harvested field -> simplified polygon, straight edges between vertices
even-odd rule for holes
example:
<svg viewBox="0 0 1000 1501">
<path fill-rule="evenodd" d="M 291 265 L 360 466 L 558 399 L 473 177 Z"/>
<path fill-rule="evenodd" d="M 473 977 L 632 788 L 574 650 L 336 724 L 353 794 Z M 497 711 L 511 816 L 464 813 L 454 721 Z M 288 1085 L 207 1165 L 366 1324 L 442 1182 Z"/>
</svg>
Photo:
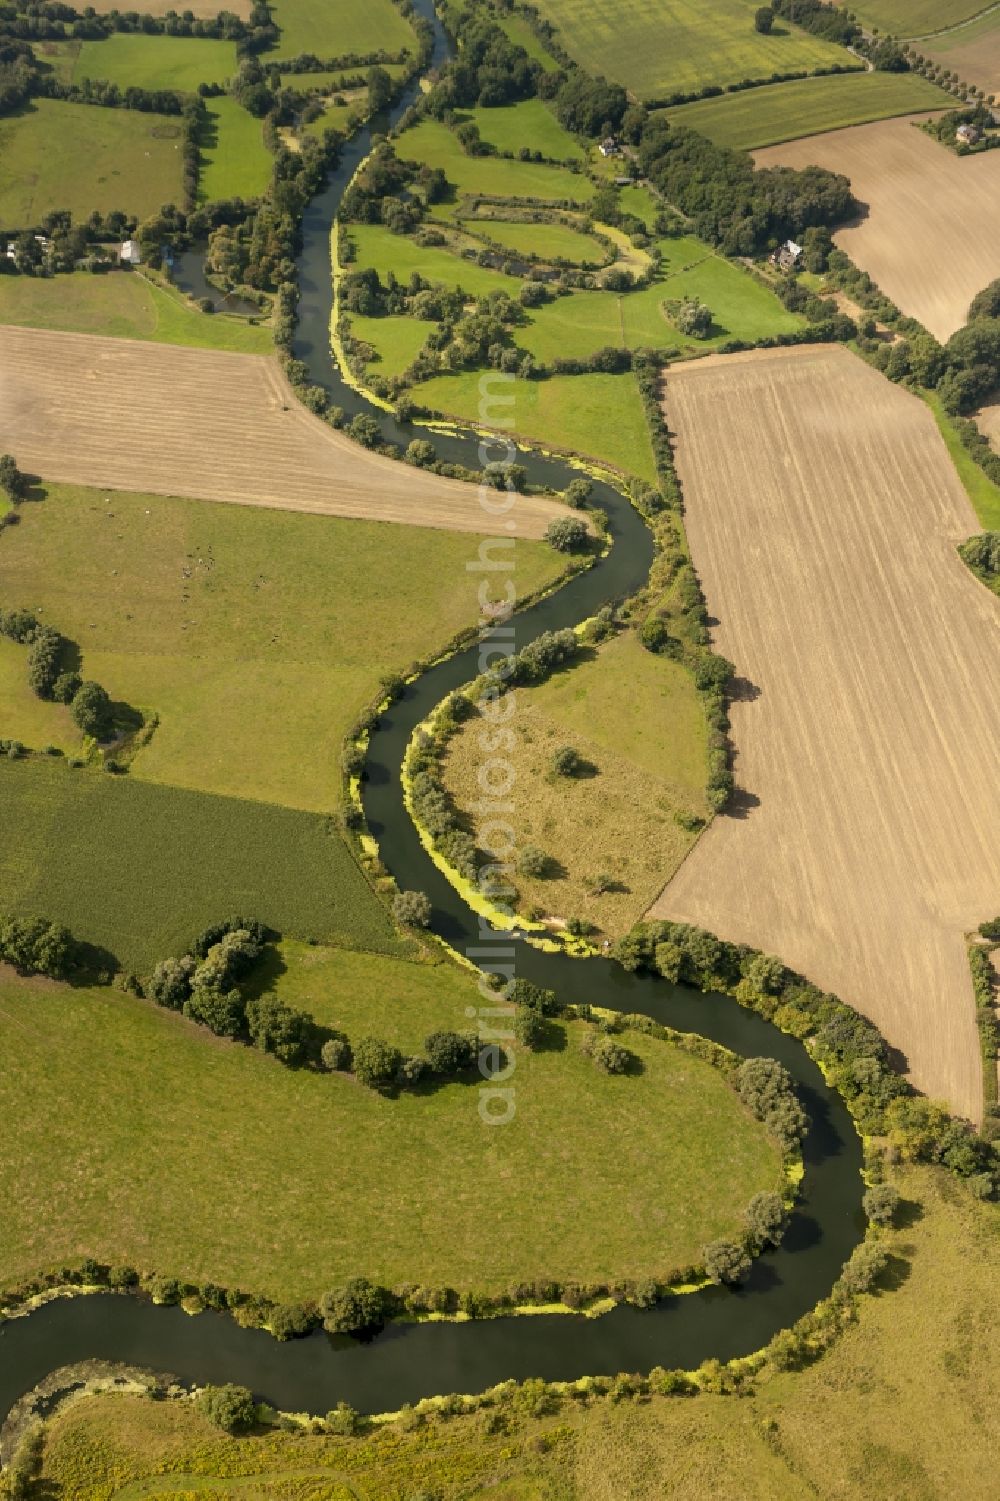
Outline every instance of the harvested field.
<svg viewBox="0 0 1000 1501">
<path fill-rule="evenodd" d="M 222 353 L 52 331 L 0 326 L 0 451 L 14 451 L 21 465 L 48 480 L 468 531 L 483 531 L 484 517 L 473 486 L 445 479 L 369 452 L 309 413 L 298 401 L 273 358 Z M 549 522 L 565 509 L 554 501 L 523 496 L 514 511 L 521 536 L 541 538 Z"/>
<path fill-rule="evenodd" d="M 989 93 L 1000 92 L 1000 11 L 993 9 L 982 16 L 915 44 L 918 50 L 946 69 L 955 71 L 961 79 Z"/>
<path fill-rule="evenodd" d="M 905 118 L 849 128 L 762 150 L 754 154 L 758 166 L 817 164 L 848 175 L 857 197 L 868 209 L 859 223 L 838 230 L 833 238 L 903 311 L 919 320 L 942 341 L 964 324 L 971 298 L 1000 273 L 1000 151 L 959 158 Z"/>
<path fill-rule="evenodd" d="M 717 627 L 715 642 L 749 686 L 731 711 L 738 791 L 732 815 L 717 818 L 652 908 L 653 915 L 694 922 L 772 952 L 873 1019 L 903 1056 L 915 1084 L 975 1121 L 981 1115 L 981 1063 L 963 934 L 997 907 L 1000 812 L 996 784 L 1000 721 L 1000 605 L 961 564 L 954 543 L 977 529 L 975 518 L 927 407 L 840 348 L 819 347 L 705 360 L 670 370 L 664 405 L 677 442 L 691 547 Z"/>
</svg>

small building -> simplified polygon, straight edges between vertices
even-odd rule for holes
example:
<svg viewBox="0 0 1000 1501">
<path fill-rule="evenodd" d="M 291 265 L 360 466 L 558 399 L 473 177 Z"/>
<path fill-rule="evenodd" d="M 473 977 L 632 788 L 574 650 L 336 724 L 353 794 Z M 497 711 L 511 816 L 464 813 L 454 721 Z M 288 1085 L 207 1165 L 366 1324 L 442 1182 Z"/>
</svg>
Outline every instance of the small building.
<svg viewBox="0 0 1000 1501">
<path fill-rule="evenodd" d="M 138 241 L 130 239 L 121 244 L 119 255 L 121 262 L 130 265 L 139 265 L 141 262 L 141 254 Z"/>
<path fill-rule="evenodd" d="M 600 142 L 599 150 L 603 157 L 613 157 L 619 155 L 619 148 L 617 140 L 611 135 Z"/>
<path fill-rule="evenodd" d="M 770 258 L 771 263 L 783 270 L 791 270 L 796 266 L 802 254 L 802 246 L 791 240 L 787 240 L 774 252 Z"/>
<path fill-rule="evenodd" d="M 976 144 L 980 138 L 980 132 L 977 126 L 971 123 L 961 123 L 956 130 L 956 140 L 961 144 L 970 146 Z"/>
</svg>

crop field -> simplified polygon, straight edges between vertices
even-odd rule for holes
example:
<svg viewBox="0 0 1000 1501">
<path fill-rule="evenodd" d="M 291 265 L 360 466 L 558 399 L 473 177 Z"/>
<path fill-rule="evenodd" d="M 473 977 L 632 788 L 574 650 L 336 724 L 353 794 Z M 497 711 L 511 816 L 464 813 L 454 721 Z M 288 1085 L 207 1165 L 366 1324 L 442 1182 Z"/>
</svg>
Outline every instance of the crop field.
<svg viewBox="0 0 1000 1501">
<path fill-rule="evenodd" d="M 420 245 L 410 237 L 393 233 L 384 226 L 353 223 L 349 227 L 349 235 L 356 249 L 356 260 L 348 269 L 363 269 L 373 265 L 383 274 L 391 269 L 401 282 L 407 282 L 414 271 L 431 283 L 459 287 L 472 296 L 482 296 L 501 289 L 516 298 L 521 286 L 520 280 L 458 257 L 439 247 Z"/>
<path fill-rule="evenodd" d="M 382 51 L 393 53 L 405 48 L 416 51 L 415 33 L 391 0 L 343 0 L 332 6 L 328 0 L 275 0 L 272 10 L 273 19 L 281 33 L 274 52 L 281 58 L 291 58 L 308 52 L 324 59 L 356 54 L 365 55 Z"/>
<path fill-rule="evenodd" d="M 199 199 L 205 201 L 238 197 L 249 198 L 259 196 L 267 186 L 271 176 L 272 159 L 264 144 L 262 122 L 250 114 L 235 99 L 225 96 L 209 100 L 206 105 L 209 121 L 202 138 L 199 183 Z"/>
<path fill-rule="evenodd" d="M 719 145 L 749 150 L 865 122 L 936 108 L 954 107 L 954 99 L 938 86 L 912 73 L 898 74 L 878 72 L 835 75 L 787 82 L 693 102 L 667 111 L 671 123 L 693 129 Z"/>
<path fill-rule="evenodd" d="M 0 221 L 9 228 L 34 225 L 49 211 L 69 209 L 76 219 L 86 219 L 94 209 L 107 212 L 117 209 L 144 217 L 167 202 L 180 202 L 182 192 L 181 125 L 177 119 L 144 112 L 109 109 L 38 98 L 23 110 L 0 119 Z"/>
<path fill-rule="evenodd" d="M 976 529 L 976 519 L 927 407 L 841 348 L 820 347 L 709 360 L 670 371 L 665 383 L 665 411 L 675 433 L 690 545 L 717 627 L 716 644 L 756 692 L 742 694 L 731 710 L 739 816 L 717 818 L 655 905 L 654 914 L 696 923 L 774 953 L 872 1019 L 902 1055 L 917 1086 L 973 1121 L 981 1115 L 980 1056 L 963 935 L 996 907 L 996 852 L 1000 844 L 1000 804 L 995 797 L 996 749 L 1000 736 L 1000 605 L 962 565 L 954 545 Z"/>
<path fill-rule="evenodd" d="M 426 473 L 368 451 L 308 412 L 298 401 L 273 359 L 0 326 L 0 450 L 16 452 L 21 463 L 47 480 L 215 500 L 466 531 L 480 531 L 483 519 L 474 487 Z M 562 507 L 553 501 L 527 496 L 517 502 L 520 536 L 539 538 Z"/>
<path fill-rule="evenodd" d="M 456 117 L 456 124 L 470 118 L 478 127 L 481 138 L 498 150 L 516 153 L 526 145 L 555 161 L 582 160 L 585 154 L 577 140 L 559 122 L 542 99 L 532 98 L 509 106 L 499 107 L 477 107 Z"/>
<path fill-rule="evenodd" d="M 956 71 L 961 79 L 982 89 L 988 94 L 1000 92 L 1000 12 L 992 10 L 981 17 L 917 44 L 918 50 L 946 69 Z"/>
<path fill-rule="evenodd" d="M 365 1089 L 348 1077 L 290 1070 L 255 1050 L 215 1040 L 176 1015 L 116 991 L 33 985 L 5 976 L 0 981 L 4 1029 L 17 1048 L 18 1068 L 3 1070 L 0 1100 L 7 1126 L 0 1176 L 5 1212 L 0 1230 L 0 1269 L 4 1279 L 88 1255 L 290 1299 L 313 1295 L 362 1272 L 377 1280 L 498 1290 L 529 1277 L 597 1279 L 667 1273 L 697 1260 L 702 1244 L 736 1228 L 750 1196 L 780 1184 L 779 1153 L 713 1067 L 653 1038 L 628 1038 L 646 1067 L 634 1076 L 604 1076 L 580 1050 L 584 1023 L 558 1027 L 563 1047 L 517 1057 L 517 1114 L 501 1133 L 483 1130 L 474 1083 L 458 1082 L 392 1099 Z M 396 1000 L 405 1010 L 409 986 L 395 967 Z M 497 1183 L 503 1183 L 502 1224 L 497 1213 Z M 207 857 L 199 839 L 192 864 Z"/>
<path fill-rule="evenodd" d="M 989 8 L 983 0 L 864 0 L 855 8 L 858 18 L 868 27 L 873 25 L 900 38 L 908 38 L 938 32 L 964 22 Z"/>
<path fill-rule="evenodd" d="M 632 374 L 620 375 L 595 374 L 553 377 L 542 381 L 516 379 L 492 387 L 492 405 L 484 415 L 480 387 L 482 372 L 469 371 L 458 374 L 438 376 L 413 388 L 414 400 L 434 410 L 489 427 L 507 428 L 517 437 L 598 459 L 626 474 L 636 475 L 655 485 L 656 472 L 645 416 Z"/>
<path fill-rule="evenodd" d="M 491 240 L 516 253 L 532 252 L 546 259 L 566 261 L 578 265 L 586 263 L 599 266 L 606 258 L 606 248 L 594 237 L 566 225 L 555 223 L 535 223 L 507 220 L 489 220 L 477 217 L 465 223 L 471 231 L 484 234 Z"/>
<path fill-rule="evenodd" d="M 856 224 L 837 230 L 834 239 L 903 311 L 921 321 L 939 340 L 945 340 L 965 322 L 971 298 L 1000 273 L 1000 153 L 992 151 L 960 159 L 905 119 L 855 127 L 760 151 L 754 158 L 760 166 L 783 164 L 798 167 L 813 163 L 847 175 L 868 213 Z"/>
<path fill-rule="evenodd" d="M 495 157 L 473 157 L 466 154 L 452 131 L 436 121 L 425 120 L 404 133 L 395 143 L 400 160 L 420 162 L 442 170 L 458 195 L 475 193 L 489 196 L 534 198 L 544 202 L 588 203 L 595 193 L 594 184 L 580 172 L 573 172 L 567 168 Z M 444 201 L 431 206 L 431 217 L 451 217 L 455 204 Z M 490 111 L 499 116 L 501 110 Z"/>
<path fill-rule="evenodd" d="M 767 80 L 772 74 L 840 65 L 861 67 L 844 48 L 821 40 L 785 22 L 778 22 L 768 37 L 754 30 L 754 0 L 714 0 L 710 7 L 695 0 L 675 0 L 668 10 L 655 0 L 628 0 L 609 8 L 593 0 L 539 0 L 539 12 L 557 28 L 559 42 L 583 69 L 623 84 L 642 100 L 658 100 L 677 93 L 692 93 L 711 85 L 724 86 L 749 78 Z"/>
<path fill-rule="evenodd" d="M 386 672 L 405 670 L 416 655 L 431 656 L 478 619 L 478 577 L 464 566 L 479 548 L 476 536 L 136 494 L 50 486 L 44 501 L 23 508 L 21 523 L 0 538 L 0 576 L 4 604 L 36 608 L 83 651 L 83 673 L 103 683 L 114 696 L 160 718 L 155 734 L 133 761 L 130 777 L 323 812 L 340 804 L 340 742 Z M 66 712 L 27 693 L 25 649 L 0 642 L 0 731 L 38 749 L 50 742 L 72 751 L 75 740 Z M 516 578 L 521 595 L 550 583 L 561 571 L 557 555 L 544 544 L 518 541 Z"/>
<path fill-rule="evenodd" d="M 293 936 L 392 953 L 402 950 L 386 911 L 368 885 L 343 840 L 326 817 L 274 805 L 152 785 L 133 776 L 116 777 L 96 770 L 75 769 L 59 758 L 0 763 L 4 816 L 0 839 L 0 882 L 5 910 L 28 915 L 45 915 L 68 925 L 76 937 L 111 952 L 124 967 L 145 974 L 159 958 L 182 951 L 194 935 L 211 922 L 235 912 L 249 913 Z"/>
<path fill-rule="evenodd" d="M 105 39 L 83 42 L 73 75 L 74 83 L 88 79 L 112 81 L 123 88 L 132 85 L 148 89 L 172 89 L 184 93 L 194 93 L 201 82 L 223 84 L 237 71 L 236 43 L 213 39 L 117 32 Z"/>
<path fill-rule="evenodd" d="M 697 837 L 677 822 L 677 813 L 710 816 L 704 797 L 707 734 L 704 716 L 690 673 L 678 663 L 648 653 L 631 632 L 605 644 L 587 660 L 519 695 L 515 746 L 510 754 L 518 791 L 512 820 L 518 846 L 533 844 L 555 859 L 552 875 L 536 880 L 519 874 L 513 878 L 520 894 L 519 911 L 536 905 L 548 916 L 584 918 L 609 935 L 618 935 L 637 922 L 662 887 L 665 867 L 679 865 Z M 468 810 L 480 803 L 477 776 L 482 760 L 483 721 L 472 719 L 450 743 L 444 779 L 458 807 Z M 572 745 L 589 765 L 587 774 L 571 779 L 551 774 L 551 756 L 562 745 Z M 604 872 L 613 878 L 615 889 L 594 894 L 593 878 Z"/>
<path fill-rule="evenodd" d="M 206 315 L 185 300 L 179 292 L 154 285 L 141 274 L 118 270 L 98 275 L 83 271 L 50 278 L 0 276 L 0 324 L 57 330 L 253 354 L 268 354 L 273 348 L 269 327 L 224 314 Z"/>
</svg>

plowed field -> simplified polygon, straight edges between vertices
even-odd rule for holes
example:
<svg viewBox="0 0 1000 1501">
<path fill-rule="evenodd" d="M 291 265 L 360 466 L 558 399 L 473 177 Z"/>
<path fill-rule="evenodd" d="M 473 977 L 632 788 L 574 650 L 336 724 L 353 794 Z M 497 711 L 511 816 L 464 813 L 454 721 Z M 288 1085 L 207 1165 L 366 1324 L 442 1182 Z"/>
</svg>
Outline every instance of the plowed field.
<svg viewBox="0 0 1000 1501">
<path fill-rule="evenodd" d="M 0 326 L 0 451 L 12 451 L 21 467 L 50 480 L 465 531 L 488 531 L 494 524 L 478 503 L 476 487 L 433 475 L 369 452 L 306 411 L 270 357 L 224 353 L 45 330 Z M 538 538 L 563 506 L 533 497 L 519 497 L 512 512 L 520 535 Z"/>
<path fill-rule="evenodd" d="M 963 567 L 954 544 L 978 528 L 928 408 L 841 348 L 818 347 L 703 360 L 668 373 L 664 409 L 675 433 L 693 557 L 703 581 L 719 647 L 747 685 L 731 712 L 738 790 L 733 813 L 716 819 L 653 907 L 654 915 L 692 922 L 774 953 L 872 1018 L 902 1055 L 917 1086 L 973 1120 L 981 1115 L 981 1066 L 963 932 L 994 913 L 1000 893 L 1000 603 Z"/>
</svg>

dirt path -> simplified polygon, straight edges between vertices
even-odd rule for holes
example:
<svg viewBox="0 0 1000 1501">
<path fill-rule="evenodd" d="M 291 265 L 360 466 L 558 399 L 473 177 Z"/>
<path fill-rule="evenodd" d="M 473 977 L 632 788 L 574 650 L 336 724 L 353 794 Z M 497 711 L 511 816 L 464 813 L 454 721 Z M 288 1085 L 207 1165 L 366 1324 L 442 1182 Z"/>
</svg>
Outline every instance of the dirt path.
<svg viewBox="0 0 1000 1501">
<path fill-rule="evenodd" d="M 273 358 L 190 349 L 79 334 L 0 326 L 0 450 L 14 453 L 20 465 L 48 480 L 473 532 L 492 532 L 501 522 L 480 506 L 477 487 L 430 474 L 365 450 L 309 413 L 298 401 Z M 503 524 L 514 517 L 518 535 L 537 539 L 564 508 L 554 501 L 520 496 Z"/>
<path fill-rule="evenodd" d="M 917 127 L 914 116 L 847 128 L 755 151 L 754 161 L 762 167 L 818 165 L 846 175 L 866 212 L 861 220 L 836 231 L 834 241 L 871 277 L 888 297 L 943 342 L 965 323 L 971 298 L 1000 274 L 1000 150 L 960 157 Z"/>
<path fill-rule="evenodd" d="M 916 1085 L 976 1121 L 981 1113 L 981 1064 L 963 932 L 994 913 L 1000 894 L 1000 604 L 962 565 L 954 545 L 978 526 L 927 407 L 838 347 L 706 359 L 668 372 L 664 408 L 675 433 L 693 557 L 704 583 L 717 645 L 750 686 L 731 712 L 738 788 L 735 813 L 715 821 L 654 905 L 653 914 L 696 923 L 774 953 L 873 1019 L 905 1058 Z"/>
</svg>

